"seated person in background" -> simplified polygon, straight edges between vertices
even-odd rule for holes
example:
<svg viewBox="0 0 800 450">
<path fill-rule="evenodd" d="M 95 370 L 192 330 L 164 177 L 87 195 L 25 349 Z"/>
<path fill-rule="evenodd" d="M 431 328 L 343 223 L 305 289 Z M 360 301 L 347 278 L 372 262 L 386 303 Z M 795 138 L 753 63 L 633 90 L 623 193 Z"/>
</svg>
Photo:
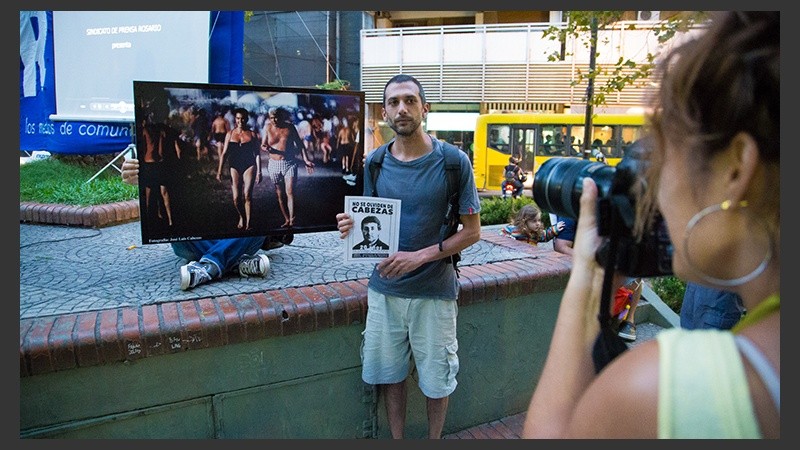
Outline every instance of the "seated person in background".
<svg viewBox="0 0 800 450">
<path fill-rule="evenodd" d="M 576 139 L 575 136 L 570 136 L 570 146 L 572 150 L 572 155 L 582 156 L 583 154 L 582 142 L 579 138 L 576 143 Z"/>
<path fill-rule="evenodd" d="M 499 234 L 507 236 L 532 245 L 537 245 L 541 242 L 548 242 L 554 239 L 564 227 L 564 222 L 559 222 L 545 229 L 541 217 L 541 212 L 537 206 L 533 204 L 527 204 L 522 207 L 512 219 L 510 223 L 506 225 L 499 230 Z"/>
<path fill-rule="evenodd" d="M 490 130 L 489 142 L 489 146 L 496 148 L 507 145 L 506 140 L 502 138 L 499 134 L 499 130 L 495 128 Z"/>
<path fill-rule="evenodd" d="M 560 133 L 556 133 L 553 142 L 551 146 L 551 154 L 559 156 L 566 156 L 570 154 L 570 151 L 566 151 L 565 144 L 565 140 L 564 136 Z"/>
<path fill-rule="evenodd" d="M 549 155 L 556 153 L 554 146 L 553 139 L 552 135 L 547 135 L 544 139 L 540 148 L 540 152 Z"/>
<path fill-rule="evenodd" d="M 571 218 L 565 217 L 555 216 L 557 223 L 561 223 L 563 224 L 562 228 L 554 240 L 553 245 L 555 251 L 563 254 L 572 255 L 576 229 L 576 220 Z"/>
<path fill-rule="evenodd" d="M 173 251 L 177 256 L 187 259 L 188 263 L 180 267 L 180 287 L 184 291 L 215 279 L 221 279 L 226 272 L 234 271 L 243 277 L 257 276 L 266 277 L 270 266 L 268 257 L 263 254 L 258 254 L 259 249 L 265 244 L 265 236 L 210 240 L 184 241 L 171 243 Z M 124 182 L 133 185 L 137 185 L 139 176 L 139 164 L 138 159 L 127 159 L 123 162 L 121 175 Z"/>
<path fill-rule="evenodd" d="M 546 155 L 553 156 L 564 156 L 564 151 L 563 142 L 557 143 L 553 141 L 553 136 L 547 135 L 543 144 L 542 145 L 542 153 Z"/>
</svg>

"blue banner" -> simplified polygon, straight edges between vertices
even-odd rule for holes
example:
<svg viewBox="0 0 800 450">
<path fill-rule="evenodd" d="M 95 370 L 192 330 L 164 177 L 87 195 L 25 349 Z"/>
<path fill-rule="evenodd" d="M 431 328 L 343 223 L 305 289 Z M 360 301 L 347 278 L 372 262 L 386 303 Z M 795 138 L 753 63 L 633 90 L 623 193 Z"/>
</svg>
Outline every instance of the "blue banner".
<svg viewBox="0 0 800 450">
<path fill-rule="evenodd" d="M 133 122 L 118 122 L 51 121 L 49 117 L 56 112 L 53 23 L 53 11 L 20 11 L 20 151 L 46 150 L 52 153 L 91 155 L 95 154 L 118 153 L 135 141 L 135 130 Z M 209 68 L 209 81 L 215 83 L 241 84 L 243 80 L 243 41 L 244 11 L 212 11 L 210 15 Z"/>
</svg>

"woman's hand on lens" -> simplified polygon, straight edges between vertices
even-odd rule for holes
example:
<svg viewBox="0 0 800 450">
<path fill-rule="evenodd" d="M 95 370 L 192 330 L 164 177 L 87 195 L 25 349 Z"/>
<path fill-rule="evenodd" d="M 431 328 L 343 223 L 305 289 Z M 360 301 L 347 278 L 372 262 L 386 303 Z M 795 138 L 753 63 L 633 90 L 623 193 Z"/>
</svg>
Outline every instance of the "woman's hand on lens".
<svg viewBox="0 0 800 450">
<path fill-rule="evenodd" d="M 598 234 L 596 210 L 597 210 L 597 198 L 598 194 L 597 187 L 593 179 L 588 177 L 583 179 L 583 190 L 580 199 L 580 212 L 576 230 L 576 236 L 574 244 L 573 264 L 593 269 L 599 267 L 596 262 L 595 256 L 596 252 L 602 241 Z"/>
</svg>

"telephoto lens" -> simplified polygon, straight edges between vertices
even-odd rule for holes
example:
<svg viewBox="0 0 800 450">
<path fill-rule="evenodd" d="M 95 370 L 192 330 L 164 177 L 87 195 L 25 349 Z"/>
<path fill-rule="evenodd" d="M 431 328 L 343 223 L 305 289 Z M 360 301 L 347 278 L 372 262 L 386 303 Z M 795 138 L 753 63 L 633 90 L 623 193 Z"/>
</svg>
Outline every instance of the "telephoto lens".
<svg viewBox="0 0 800 450">
<path fill-rule="evenodd" d="M 558 157 L 549 159 L 541 165 L 534 178 L 532 191 L 534 201 L 542 210 L 564 217 L 578 219 L 584 178 L 592 178 L 598 189 L 597 218 L 597 234 L 605 238 L 596 253 L 596 261 L 605 267 L 611 258 L 615 270 L 632 277 L 662 276 L 671 274 L 672 245 L 663 219 L 657 211 L 653 220 L 645 228 L 639 237 L 632 235 L 635 223 L 637 196 L 646 187 L 642 174 L 646 164 L 641 144 L 637 141 L 619 164 L 615 167 L 599 162 L 573 157 Z M 617 245 L 611 247 L 612 239 Z"/>
<path fill-rule="evenodd" d="M 599 162 L 572 157 L 554 157 L 544 162 L 537 171 L 534 178 L 532 190 L 535 203 L 543 210 L 565 217 L 578 219 L 580 198 L 582 192 L 583 179 L 588 177 L 594 180 L 598 188 L 598 198 L 607 197 L 610 192 L 616 168 Z"/>
</svg>

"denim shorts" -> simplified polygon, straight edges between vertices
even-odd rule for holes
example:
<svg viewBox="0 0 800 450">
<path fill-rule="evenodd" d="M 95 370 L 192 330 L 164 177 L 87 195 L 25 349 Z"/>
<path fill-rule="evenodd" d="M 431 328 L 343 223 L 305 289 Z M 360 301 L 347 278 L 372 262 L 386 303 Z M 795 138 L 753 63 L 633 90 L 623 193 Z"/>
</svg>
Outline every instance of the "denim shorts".
<svg viewBox="0 0 800 450">
<path fill-rule="evenodd" d="M 402 382 L 410 374 L 412 355 L 419 379 L 418 384 L 425 397 L 436 399 L 449 396 L 456 388 L 456 377 L 459 367 L 457 354 L 458 346 L 456 335 L 457 302 L 453 300 L 408 298 L 387 296 L 368 289 L 368 310 L 365 329 L 362 333 L 361 353 L 363 381 L 369 384 L 392 384 Z"/>
</svg>

